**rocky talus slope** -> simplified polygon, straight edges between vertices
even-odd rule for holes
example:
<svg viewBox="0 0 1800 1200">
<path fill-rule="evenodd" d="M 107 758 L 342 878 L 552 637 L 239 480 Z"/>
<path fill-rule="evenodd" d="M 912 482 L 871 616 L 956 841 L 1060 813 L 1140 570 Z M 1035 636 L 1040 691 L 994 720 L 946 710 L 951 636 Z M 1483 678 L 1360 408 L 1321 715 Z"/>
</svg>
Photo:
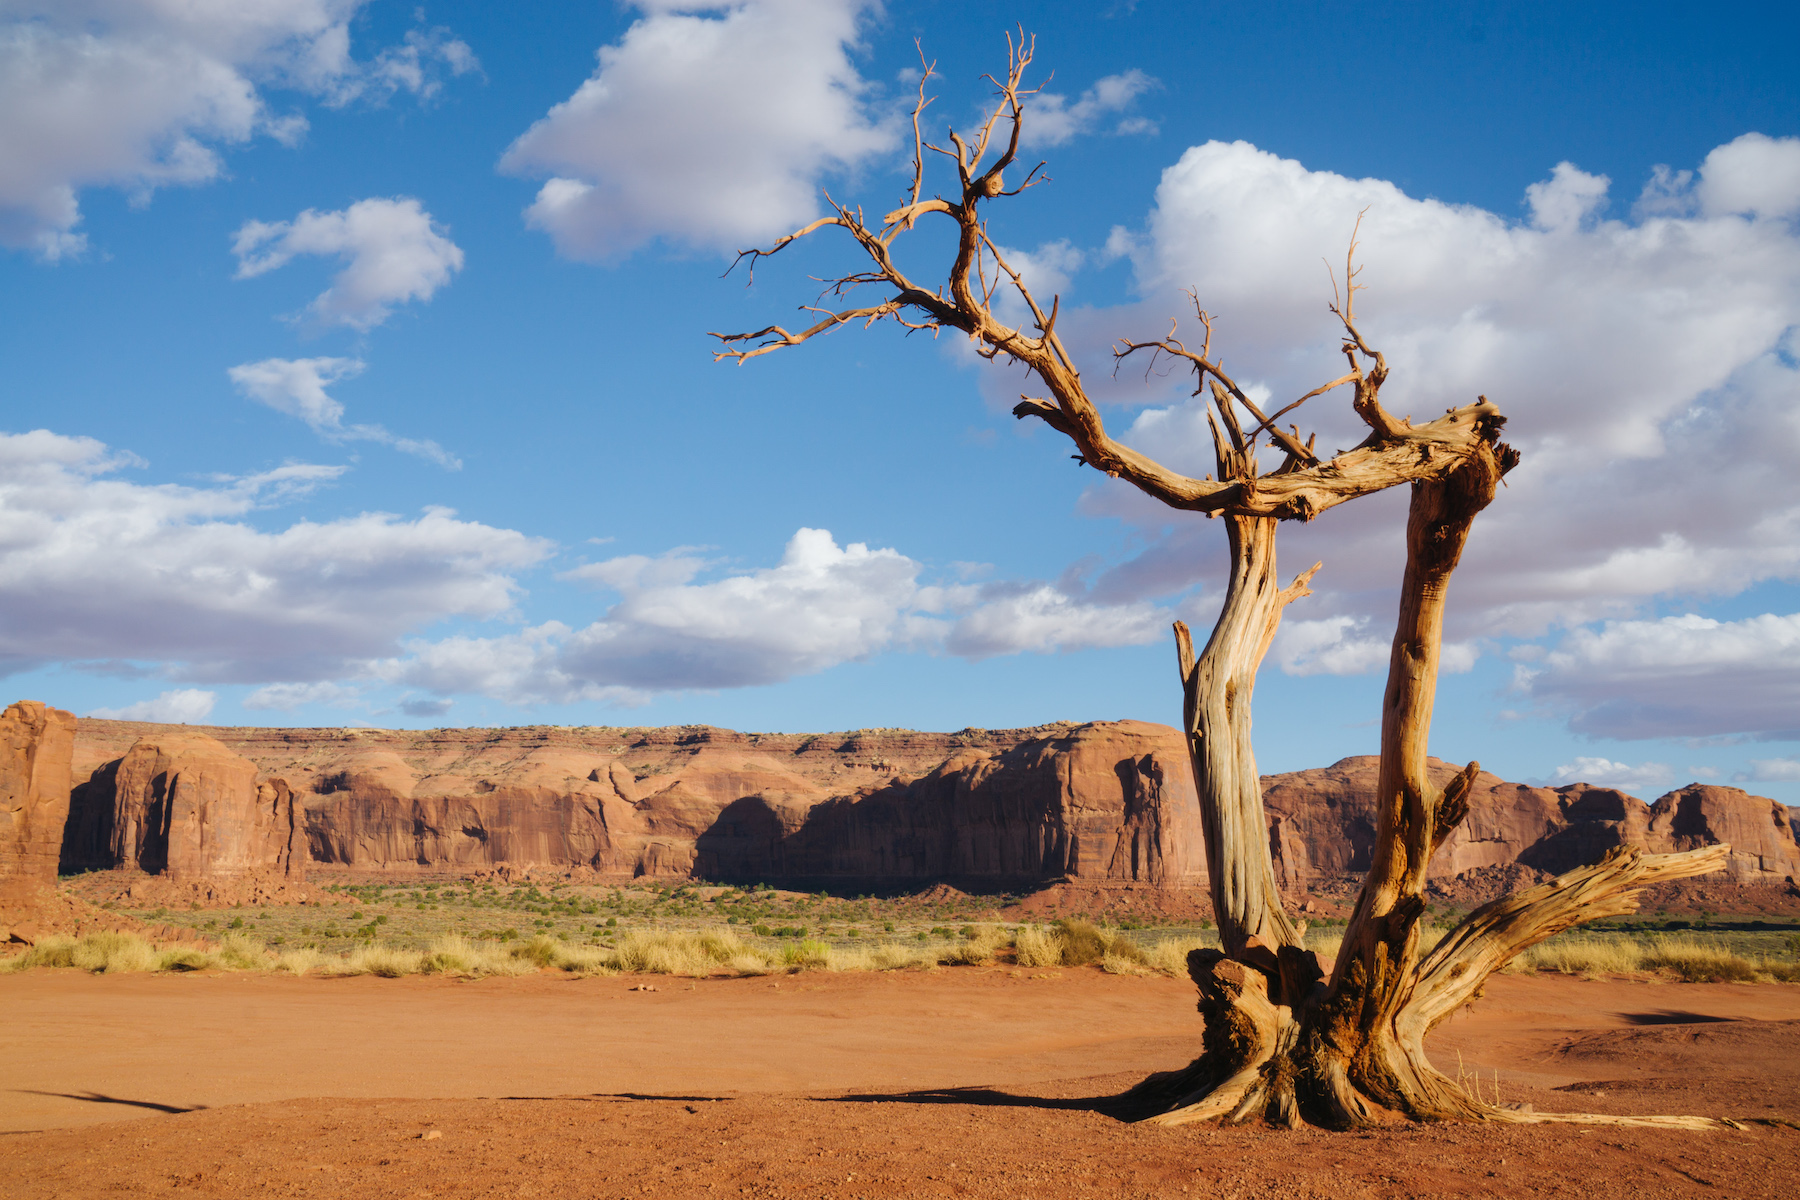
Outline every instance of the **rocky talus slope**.
<svg viewBox="0 0 1800 1200">
<path fill-rule="evenodd" d="M 72 718 L 35 704 L 7 709 L 0 738 L 0 899 L 54 884 L 53 871 L 128 866 L 149 874 L 170 900 L 277 901 L 306 895 L 306 879 L 360 872 L 468 874 L 510 864 L 613 877 L 689 877 L 863 890 L 909 890 L 940 881 L 987 892 L 1063 884 L 1172 892 L 1204 887 L 1207 873 L 1195 795 L 1180 735 L 1166 726 L 1130 721 L 936 733 L 876 729 L 824 735 L 748 734 L 708 727 L 647 728 L 543 727 L 414 731 L 184 727 Z M 1469 815 L 1432 864 L 1444 898 L 1466 903 L 1590 861 L 1621 844 L 1666 851 L 1729 841 L 1734 851 L 1724 886 L 1799 899 L 1800 852 L 1785 807 L 1739 790 L 1692 783 L 1653 802 L 1584 784 L 1538 789 L 1480 775 Z M 1264 777 L 1271 847 L 1283 889 L 1295 896 L 1343 892 L 1369 865 L 1377 760 L 1358 756 L 1324 768 Z"/>
</svg>

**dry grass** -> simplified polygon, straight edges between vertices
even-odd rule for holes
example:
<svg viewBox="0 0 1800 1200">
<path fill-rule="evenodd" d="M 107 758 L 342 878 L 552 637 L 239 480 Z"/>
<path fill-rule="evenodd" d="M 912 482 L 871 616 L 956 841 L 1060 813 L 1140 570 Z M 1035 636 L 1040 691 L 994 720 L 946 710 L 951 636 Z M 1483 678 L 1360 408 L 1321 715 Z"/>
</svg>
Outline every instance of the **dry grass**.
<svg viewBox="0 0 1800 1200">
<path fill-rule="evenodd" d="M 1059 966 L 1062 962 L 1062 946 L 1059 938 L 1054 931 L 1039 926 L 1021 925 L 1015 934 L 1014 941 L 1017 964 L 1027 967 L 1042 967 Z"/>
<path fill-rule="evenodd" d="M 51 937 L 0 963 L 0 972 L 64 966 L 98 973 L 178 971 L 267 971 L 334 976 L 440 974 L 471 978 L 526 975 L 550 968 L 585 977 L 636 973 L 699 977 L 720 974 L 746 976 L 813 970 L 880 971 L 992 964 L 1010 946 L 1020 967 L 1096 966 L 1110 974 L 1186 976 L 1186 958 L 1194 948 L 1218 948 L 1217 933 L 1140 942 L 1121 933 L 1076 920 L 1048 926 L 980 926 L 968 937 L 932 942 L 890 942 L 836 946 L 814 938 L 775 946 L 751 942 L 728 928 L 626 932 L 613 945 L 574 945 L 546 935 L 510 944 L 447 935 L 420 951 L 368 944 L 339 955 L 313 949 L 273 950 L 254 938 L 233 933 L 214 946 L 177 943 L 158 946 L 132 933 L 98 932 L 78 938 Z M 1747 957 L 1716 940 L 1693 936 L 1638 937 L 1578 934 L 1560 936 L 1524 952 L 1502 968 L 1508 972 L 1552 971 L 1584 977 L 1649 973 L 1685 981 L 1800 982 L 1800 963 L 1786 958 Z M 1307 930 L 1305 943 L 1329 970 L 1342 936 L 1337 929 Z M 1444 931 L 1429 926 L 1421 929 L 1420 950 L 1429 951 Z"/>
<path fill-rule="evenodd" d="M 1594 978 L 1617 974 L 1652 973 L 1689 982 L 1800 982 L 1800 964 L 1784 960 L 1740 955 L 1724 944 L 1693 936 L 1659 936 L 1647 938 L 1595 935 L 1564 935 L 1535 946 L 1513 959 L 1502 969 L 1510 974 L 1549 971 Z"/>
</svg>

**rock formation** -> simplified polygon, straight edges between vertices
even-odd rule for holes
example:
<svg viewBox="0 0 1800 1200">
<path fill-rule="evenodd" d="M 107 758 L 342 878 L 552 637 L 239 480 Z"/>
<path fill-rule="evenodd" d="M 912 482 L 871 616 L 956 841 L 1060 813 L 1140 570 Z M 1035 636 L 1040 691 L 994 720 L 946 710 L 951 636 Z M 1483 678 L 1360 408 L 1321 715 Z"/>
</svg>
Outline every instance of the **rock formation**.
<svg viewBox="0 0 1800 1200">
<path fill-rule="evenodd" d="M 577 867 L 612 876 L 707 876 L 905 888 L 921 880 L 954 879 L 994 890 L 1066 878 L 1176 886 L 1203 880 L 1192 793 L 1179 740 L 1167 727 L 1129 722 L 938 734 L 886 730 L 834 735 L 757 735 L 710 728 L 453 730 L 416 733 L 363 730 L 228 730 L 142 737 L 118 760 L 108 757 L 137 726 L 94 721 L 84 723 L 82 757 L 91 781 L 77 806 L 80 830 L 67 840 L 71 862 L 103 859 L 180 872 L 180 847 L 195 843 L 171 824 L 166 861 L 154 830 L 171 819 L 154 781 L 192 772 L 196 794 L 244 794 L 248 775 L 287 790 L 304 851 L 290 856 L 329 868 L 470 871 L 505 863 Z M 110 793 L 104 815 L 91 793 Z"/>
<path fill-rule="evenodd" d="M 941 881 L 991 893 L 1064 881 L 1088 888 L 1190 889 L 1206 885 L 1195 795 L 1179 734 L 1164 726 L 1129 721 L 945 734 L 880 729 L 821 735 L 747 734 L 707 727 L 644 729 L 536 727 L 498 730 L 194 729 L 86 719 L 75 733 L 73 806 L 62 842 L 64 869 L 128 864 L 218 890 L 235 880 L 294 881 L 308 864 L 321 875 L 360 871 L 470 874 L 505 864 L 579 870 L 605 876 L 700 877 L 861 890 L 901 890 Z M 1616 790 L 1579 784 L 1548 790 L 1480 774 L 1469 815 L 1432 861 L 1445 898 L 1464 904 L 1590 862 L 1619 844 L 1666 852 L 1729 840 L 1735 885 L 1780 887 L 1800 872 L 1800 853 L 1782 805 L 1732 789 L 1692 784 L 1650 804 Z M 1264 777 L 1271 851 L 1284 892 L 1325 896 L 1366 869 L 1372 844 L 1376 758 L 1354 756 L 1329 767 Z M 1454 769 L 1433 761 L 1440 783 Z"/>
<path fill-rule="evenodd" d="M 1753 796 L 1740 789 L 1694 783 L 1660 797 L 1649 809 L 1648 843 L 1662 853 L 1724 843 L 1733 848 L 1726 874 L 1734 883 L 1755 885 L 1800 877 L 1800 854 L 1785 806 L 1766 798 Z"/>
<path fill-rule="evenodd" d="M 71 714 L 34 701 L 20 701 L 0 712 L 0 942 L 15 936 L 29 941 L 41 910 L 55 890 L 62 832 L 68 809 L 75 720 Z"/>
<path fill-rule="evenodd" d="M 138 739 L 112 769 L 113 799 L 109 832 L 110 859 L 116 864 L 135 866 L 150 874 L 166 873 L 174 881 L 231 880 L 255 873 L 271 872 L 284 875 L 303 868 L 304 856 L 294 854 L 298 844 L 293 793 L 281 778 L 258 780 L 258 766 L 204 733 L 174 732 Z"/>
<path fill-rule="evenodd" d="M 1732 883 L 1754 887 L 1785 887 L 1800 874 L 1800 849 L 1782 804 L 1735 789 L 1693 783 L 1650 804 L 1615 789 L 1577 783 L 1553 789 L 1510 783 L 1481 771 L 1472 788 L 1469 814 L 1433 858 L 1429 872 L 1435 880 L 1473 879 L 1479 885 L 1454 893 L 1459 902 L 1489 899 L 1516 886 L 1594 863 L 1615 846 L 1634 845 L 1662 854 L 1725 842 L 1734 847 L 1728 874 Z M 1378 758 L 1357 755 L 1328 767 L 1264 777 L 1264 797 L 1277 876 L 1285 890 L 1304 891 L 1366 872 L 1374 839 L 1374 803 Z M 1455 774 L 1457 767 L 1433 758 L 1430 774 L 1440 786 Z"/>
</svg>

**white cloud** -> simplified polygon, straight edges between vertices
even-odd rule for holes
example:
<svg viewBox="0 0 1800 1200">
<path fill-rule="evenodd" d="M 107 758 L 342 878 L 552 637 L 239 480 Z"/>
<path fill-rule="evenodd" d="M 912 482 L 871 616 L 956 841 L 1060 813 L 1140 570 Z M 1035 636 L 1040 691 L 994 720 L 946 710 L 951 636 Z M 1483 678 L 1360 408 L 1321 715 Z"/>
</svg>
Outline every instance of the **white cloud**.
<svg viewBox="0 0 1800 1200">
<path fill-rule="evenodd" d="M 233 252 L 239 260 L 237 279 L 252 278 L 284 266 L 298 255 L 336 256 L 348 261 L 329 287 L 308 306 L 308 314 L 321 325 L 343 325 L 364 331 L 386 322 L 395 304 L 413 300 L 428 301 L 464 263 L 464 252 L 450 240 L 416 198 L 364 198 L 343 210 L 322 213 L 309 208 L 290 222 L 247 221 L 234 235 Z"/>
<path fill-rule="evenodd" d="M 319 357 L 295 360 L 273 358 L 228 368 L 228 376 L 244 395 L 276 411 L 300 418 L 317 432 L 341 434 L 344 406 L 328 395 L 324 389 L 340 380 L 358 375 L 366 368 L 360 359 Z"/>
<path fill-rule="evenodd" d="M 492 617 L 509 611 L 517 589 L 512 572 L 541 562 L 552 548 L 540 538 L 457 519 L 449 509 L 429 508 L 415 519 L 374 512 L 327 521 L 299 520 L 267 532 L 250 521 L 253 514 L 337 478 L 345 468 L 298 463 L 205 486 L 138 483 L 116 477 L 120 468 L 139 464 L 94 440 L 41 431 L 0 435 L 0 657 L 0 669 L 16 670 L 51 661 L 160 663 L 176 677 L 225 682 L 307 682 L 342 675 L 348 662 L 392 653 L 398 639 L 451 616 Z"/>
<path fill-rule="evenodd" d="M 871 549 L 858 542 L 840 548 L 826 530 L 800 529 L 790 541 L 779 565 L 705 582 L 692 582 L 707 563 L 681 551 L 656 559 L 630 555 L 568 572 L 566 577 L 595 582 L 618 592 L 621 598 L 602 619 L 576 631 L 557 621 L 494 638 L 458 637 L 408 646 L 412 656 L 378 668 L 383 679 L 438 692 L 475 692 L 522 704 L 586 699 L 628 704 L 653 691 L 761 685 L 811 673 L 883 650 L 908 635 L 914 608 L 931 597 L 917 582 L 918 564 L 891 549 Z"/>
<path fill-rule="evenodd" d="M 224 172 L 219 150 L 263 134 L 291 144 L 307 127 L 303 116 L 272 111 L 260 88 L 290 88 L 340 105 L 360 96 L 377 99 L 399 90 L 430 95 L 442 67 L 457 75 L 476 66 L 467 46 L 440 30 L 416 31 L 369 63 L 351 57 L 349 24 L 367 0 L 12 0 L 0 16 L 0 190 L 0 245 L 31 249 L 51 260 L 83 250 L 78 192 L 92 186 L 120 187 L 141 202 L 159 187 L 206 183 Z"/>
<path fill-rule="evenodd" d="M 1066 310 L 1060 329 L 1086 362 L 1104 362 L 1108 339 L 1162 334 L 1170 316 L 1189 313 L 1188 286 L 1217 317 L 1214 346 L 1253 395 L 1277 406 L 1342 371 L 1324 258 L 1341 276 L 1344 248 L 1361 212 L 1359 322 L 1394 370 L 1383 396 L 1391 410 L 1423 418 L 1486 393 L 1511 417 L 1506 436 L 1525 456 L 1474 530 L 1452 589 L 1447 634 L 1469 662 L 1485 637 L 1541 638 L 1604 620 L 1634 619 L 1652 599 L 1704 601 L 1769 581 L 1800 580 L 1800 380 L 1800 230 L 1782 215 L 1800 200 L 1785 164 L 1800 159 L 1800 140 L 1745 137 L 1718 149 L 1686 176 L 1664 172 L 1634 221 L 1607 219 L 1605 182 L 1566 163 L 1528 191 L 1530 220 L 1523 224 L 1477 208 L 1408 197 L 1390 182 L 1318 172 L 1243 143 L 1196 146 L 1166 171 L 1145 229 L 1108 240 L 1133 258 L 1143 302 L 1106 310 Z M 1354 630 L 1390 627 L 1402 565 L 1406 496 L 1398 490 L 1339 508 L 1307 526 L 1283 525 L 1283 558 L 1325 564 L 1284 642 L 1289 666 L 1307 671 L 1385 662 Z M 1118 483 L 1097 483 L 1082 502 L 1085 513 L 1125 519 L 1150 533 L 1146 548 L 1095 583 L 1114 602 L 1159 598 L 1219 576 L 1226 540 L 1215 526 L 1183 520 Z M 1125 441 L 1195 475 L 1214 470 L 1211 442 L 1187 377 L 1124 372 L 1114 381 L 1089 368 L 1090 385 L 1108 401 L 1153 405 L 1112 419 Z M 1326 450 L 1354 445 L 1364 434 L 1343 390 L 1312 401 L 1292 419 L 1316 429 Z M 1570 713 L 1614 695 L 1601 689 L 1558 698 Z M 1781 718 L 1737 705 L 1730 719 L 1758 729 Z M 1729 694 L 1732 679 L 1721 667 L 1695 695 Z M 1673 707 L 1653 721 L 1644 730 L 1686 723 Z M 1622 736 L 1633 725 L 1621 718 L 1594 718 Z M 1727 718 L 1696 715 L 1692 723 L 1710 727 Z"/>
<path fill-rule="evenodd" d="M 1386 667 L 1390 656 L 1391 637 L 1368 636 L 1369 618 L 1341 615 L 1322 619 L 1285 619 L 1271 648 L 1275 661 L 1286 674 L 1301 676 L 1320 674 L 1345 675 L 1362 674 Z"/>
<path fill-rule="evenodd" d="M 898 125 L 868 112 L 869 86 L 848 58 L 862 16 L 876 7 L 871 0 L 643 0 L 634 6 L 643 14 L 616 44 L 600 47 L 596 74 L 513 143 L 500 161 L 502 171 L 548 178 L 526 215 L 530 224 L 551 234 L 563 255 L 586 259 L 611 258 L 659 237 L 707 249 L 734 250 L 787 232 L 819 212 L 818 182 L 823 173 L 855 166 L 896 147 Z"/>
<path fill-rule="evenodd" d="M 1741 782 L 1800 782 L 1800 758 L 1750 759 L 1750 771 L 1735 773 L 1734 780 Z"/>
<path fill-rule="evenodd" d="M 1612 621 L 1597 629 L 1572 630 L 1540 663 L 1516 668 L 1520 688 L 1544 704 L 1573 713 L 1569 724 L 1578 731 L 1608 737 L 1703 737 L 1736 733 L 1800 737 L 1800 615 L 1767 614 L 1735 621 L 1721 621 L 1691 614 L 1654 620 Z"/>
<path fill-rule="evenodd" d="M 1539 230 L 1555 233 L 1576 231 L 1589 224 L 1606 203 L 1611 180 L 1607 177 L 1588 174 L 1566 161 L 1555 166 L 1551 179 L 1529 185 L 1526 189 L 1526 199 L 1532 213 L 1532 224 Z"/>
<path fill-rule="evenodd" d="M 461 469 L 462 463 L 434 441 L 398 437 L 379 424 L 343 425 L 344 406 L 325 391 L 326 387 L 361 373 L 366 365 L 361 360 L 323 357 L 293 360 L 273 358 L 228 368 L 227 374 L 243 395 L 272 409 L 304 420 L 315 432 L 332 441 L 367 440 L 385 444 L 429 460 L 451 470 Z"/>
<path fill-rule="evenodd" d="M 621 599 L 600 619 L 579 630 L 554 620 L 497 637 L 462 635 L 408 643 L 406 655 L 372 664 L 368 673 L 385 682 L 443 694 L 474 693 L 518 704 L 594 701 L 625 706 L 644 703 L 657 692 L 767 685 L 894 649 L 938 650 L 968 658 L 1143 643 L 1166 635 L 1168 615 L 1148 604 L 1107 605 L 1088 601 L 1046 584 L 930 585 L 920 583 L 921 564 L 891 549 L 872 549 L 859 542 L 840 547 L 826 530 L 800 529 L 790 541 L 779 564 L 700 580 L 715 565 L 685 550 L 657 557 L 624 556 L 572 570 L 563 575 L 618 591 Z"/>
<path fill-rule="evenodd" d="M 630 706 L 659 692 L 766 685 L 898 648 L 974 657 L 1137 644 L 1164 637 L 1169 614 L 1146 603 L 1108 603 L 1074 588 L 1037 583 L 926 584 L 920 564 L 895 550 L 838 544 L 826 530 L 800 529 L 775 566 L 726 572 L 691 550 L 623 556 L 565 571 L 561 577 L 605 587 L 619 596 L 602 617 L 579 629 L 555 619 L 489 637 L 470 631 L 426 639 L 418 632 L 445 618 L 511 618 L 519 571 L 543 562 L 553 546 L 513 531 L 457 520 L 449 509 L 429 509 L 413 521 L 375 512 L 328 522 L 299 521 L 269 533 L 250 523 L 250 516 L 336 479 L 345 468 L 297 464 L 199 487 L 131 483 L 115 475 L 142 462 L 95 441 L 39 431 L 0 438 L 0 674 L 58 662 L 136 674 L 147 664 L 172 678 L 261 685 L 243 703 L 251 710 L 364 706 L 372 686 L 386 684 L 432 694 L 402 698 L 401 710 L 414 717 L 441 715 L 451 694 L 475 694 L 518 705 L 588 701 Z"/>
<path fill-rule="evenodd" d="M 357 688 L 328 681 L 316 681 L 304 683 L 281 683 L 267 685 L 256 690 L 244 699 L 242 707 L 252 710 L 270 710 L 291 711 L 303 706 L 316 704 L 344 708 L 355 707 L 361 702 L 362 692 Z"/>
<path fill-rule="evenodd" d="M 1114 135 L 1154 135 L 1158 130 L 1156 124 L 1141 116 L 1122 116 L 1141 95 L 1160 86 L 1158 81 L 1135 68 L 1120 74 L 1104 77 L 1072 103 L 1062 94 L 1042 92 L 1029 98 L 1020 144 L 1027 147 L 1059 146 L 1110 121 Z"/>
<path fill-rule="evenodd" d="M 1755 217 L 1776 218 L 1800 216 L 1800 137 L 1772 138 L 1759 133 L 1748 133 L 1710 152 L 1701 168 L 1701 182 L 1697 190 L 1700 208 L 1709 215 L 1747 214 Z"/>
<path fill-rule="evenodd" d="M 1672 769 L 1668 764 L 1649 762 L 1634 766 L 1600 757 L 1579 757 L 1556 768 L 1552 778 L 1554 787 L 1582 781 L 1600 787 L 1611 787 L 1631 793 L 1657 794 L 1665 790 L 1673 779 Z"/>
<path fill-rule="evenodd" d="M 215 706 L 216 694 L 210 691 L 195 689 L 176 689 L 162 692 L 157 697 L 116 708 L 96 708 L 86 715 L 93 718 L 183 724 L 196 724 L 205 720 Z"/>
<path fill-rule="evenodd" d="M 1391 653 L 1392 629 L 1374 625 L 1369 617 L 1343 615 L 1313 619 L 1297 619 L 1290 615 L 1284 619 L 1271 648 L 1275 663 L 1288 675 L 1355 675 L 1387 670 Z M 1479 657 L 1478 648 L 1470 642 L 1446 642 L 1440 647 L 1440 673 L 1459 674 L 1471 671 Z"/>
<path fill-rule="evenodd" d="M 957 618 L 945 641 L 946 650 L 958 656 L 973 659 L 1030 651 L 1041 653 L 1146 644 L 1167 636 L 1173 614 L 1144 601 L 1122 604 L 1095 603 L 1047 584 L 992 584 L 978 590 L 979 601 Z"/>
</svg>

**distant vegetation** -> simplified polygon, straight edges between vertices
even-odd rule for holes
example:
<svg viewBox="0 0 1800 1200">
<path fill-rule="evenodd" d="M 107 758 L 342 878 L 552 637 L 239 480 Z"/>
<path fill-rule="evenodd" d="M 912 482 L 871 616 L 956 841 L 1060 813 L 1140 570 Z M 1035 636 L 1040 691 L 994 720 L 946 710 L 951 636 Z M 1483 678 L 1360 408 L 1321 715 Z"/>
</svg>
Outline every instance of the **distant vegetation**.
<svg viewBox="0 0 1800 1200">
<path fill-rule="evenodd" d="M 516 976 L 552 969 L 575 975 L 749 976 L 802 971 L 877 971 L 1005 964 L 1021 968 L 1095 967 L 1113 974 L 1185 976 L 1188 951 L 1219 946 L 1215 930 L 1191 926 L 1147 927 L 1138 920 L 1106 925 L 1075 917 L 1044 923 L 984 920 L 975 915 L 1008 899 L 994 896 L 941 904 L 700 886 L 592 888 L 457 884 L 342 888 L 339 905 L 211 911 L 195 926 L 196 939 L 160 945 L 128 932 L 50 938 L 0 963 L 0 972 L 61 966 L 106 973 L 205 970 L 282 972 L 298 975 L 403 975 Z M 1672 932 L 1620 925 L 1559 935 L 1512 960 L 1508 973 L 1552 971 L 1588 977 L 1641 973 L 1686 981 L 1800 982 L 1800 926 Z M 1306 930 L 1305 944 L 1328 963 L 1338 950 L 1342 922 L 1323 921 Z M 1432 925 L 1421 930 L 1421 946 L 1432 946 L 1445 929 Z M 150 923 L 174 919 L 163 909 L 136 913 Z"/>
</svg>

